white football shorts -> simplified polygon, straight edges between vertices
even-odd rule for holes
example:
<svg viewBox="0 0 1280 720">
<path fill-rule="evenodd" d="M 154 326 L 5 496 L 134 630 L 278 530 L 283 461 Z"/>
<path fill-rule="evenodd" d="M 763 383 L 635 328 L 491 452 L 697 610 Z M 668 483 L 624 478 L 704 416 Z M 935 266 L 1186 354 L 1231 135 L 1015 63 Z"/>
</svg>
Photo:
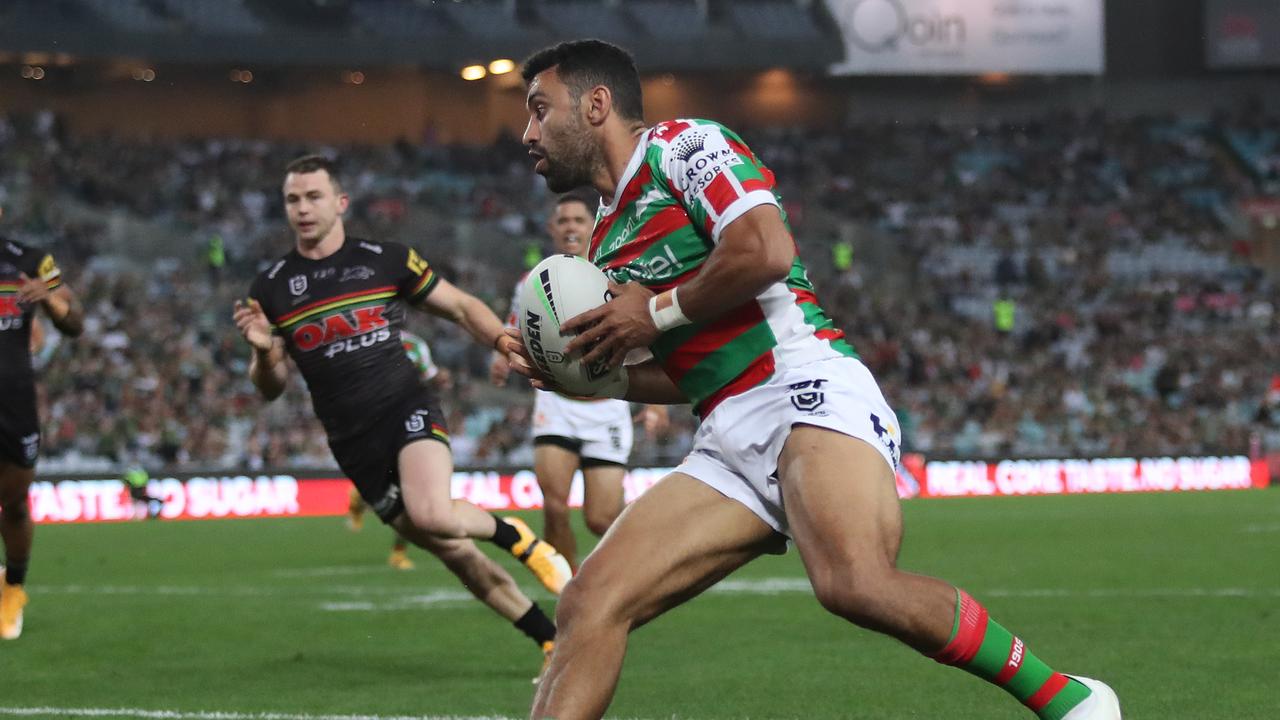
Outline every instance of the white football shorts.
<svg viewBox="0 0 1280 720">
<path fill-rule="evenodd" d="M 594 460 L 623 465 L 627 463 L 633 443 L 633 429 L 629 403 L 623 400 L 610 399 L 596 400 L 576 400 L 551 392 L 537 391 L 532 428 L 535 444 L 546 442 L 563 446 L 571 444 L 583 460 Z M 569 441 L 560 443 L 557 438 Z"/>
<path fill-rule="evenodd" d="M 778 532 L 789 535 L 782 493 L 776 474 L 778 459 L 793 426 L 803 424 L 825 428 L 868 442 L 895 471 L 901 452 L 901 434 L 895 413 L 889 407 L 869 370 L 858 359 L 842 357 L 817 361 L 783 371 L 763 384 L 721 402 L 699 426 L 691 453 L 677 469 L 705 483 L 727 497 L 740 502 Z"/>
</svg>

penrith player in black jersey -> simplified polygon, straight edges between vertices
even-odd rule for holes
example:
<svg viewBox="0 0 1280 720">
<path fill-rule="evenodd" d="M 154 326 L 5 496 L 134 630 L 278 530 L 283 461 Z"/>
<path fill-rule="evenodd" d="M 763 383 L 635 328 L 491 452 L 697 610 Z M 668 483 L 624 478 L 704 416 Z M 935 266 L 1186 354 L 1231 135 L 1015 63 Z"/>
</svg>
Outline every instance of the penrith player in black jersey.
<svg viewBox="0 0 1280 720">
<path fill-rule="evenodd" d="M 459 324 L 480 343 L 505 351 L 509 342 L 500 320 L 479 300 L 442 279 L 416 251 L 399 243 L 370 241 L 346 236 L 342 216 L 349 203 L 327 158 L 306 155 L 287 166 L 283 189 L 287 217 L 295 235 L 295 248 L 254 280 L 248 302 L 236 302 L 234 320 L 253 352 L 248 374 L 262 395 L 270 401 L 282 394 L 288 375 L 286 356 L 294 361 L 305 380 L 335 458 L 376 514 L 409 540 L 439 557 L 475 596 L 515 624 L 549 654 L 555 629 L 545 614 L 521 592 L 508 572 L 481 552 L 472 539 L 489 540 L 520 558 L 548 589 L 558 594 L 570 577 L 568 562 L 517 518 L 499 518 L 466 501 L 450 498 L 452 460 L 445 423 L 433 390 L 425 384 L 402 348 L 401 333 L 408 307 L 423 310 Z"/>
<path fill-rule="evenodd" d="M 24 586 L 34 531 L 28 504 L 29 488 L 34 479 L 40 438 L 37 410 L 31 334 L 37 310 L 42 308 L 55 327 L 66 336 L 78 336 L 83 328 L 83 312 L 74 295 L 63 283 L 60 270 L 51 255 L 8 239 L 0 238 L 0 399 L 0 484 L 0 534 L 5 548 L 5 567 L 0 572 L 0 638 L 12 640 L 22 635 L 23 609 L 28 602 Z"/>
</svg>

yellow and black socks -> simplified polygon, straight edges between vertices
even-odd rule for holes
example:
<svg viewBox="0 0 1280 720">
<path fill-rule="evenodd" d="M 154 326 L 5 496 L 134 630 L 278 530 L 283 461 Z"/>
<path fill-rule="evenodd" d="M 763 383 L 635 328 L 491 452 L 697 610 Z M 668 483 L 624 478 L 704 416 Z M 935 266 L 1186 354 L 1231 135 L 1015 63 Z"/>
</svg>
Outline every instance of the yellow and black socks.
<svg viewBox="0 0 1280 720">
<path fill-rule="evenodd" d="M 540 608 L 537 603 L 533 603 L 528 611 L 519 619 L 514 622 L 515 627 L 532 639 L 540 648 L 544 648 L 546 643 L 554 641 L 557 629 L 551 620 Z"/>
<path fill-rule="evenodd" d="M 519 542 L 520 538 L 519 531 L 513 526 L 494 514 L 495 524 L 495 532 L 491 540 L 497 546 L 509 552 Z"/>
<path fill-rule="evenodd" d="M 12 585 L 23 585 L 27 574 L 28 564 L 26 560 L 20 561 L 16 561 L 9 559 L 5 568 L 5 583 Z"/>
</svg>

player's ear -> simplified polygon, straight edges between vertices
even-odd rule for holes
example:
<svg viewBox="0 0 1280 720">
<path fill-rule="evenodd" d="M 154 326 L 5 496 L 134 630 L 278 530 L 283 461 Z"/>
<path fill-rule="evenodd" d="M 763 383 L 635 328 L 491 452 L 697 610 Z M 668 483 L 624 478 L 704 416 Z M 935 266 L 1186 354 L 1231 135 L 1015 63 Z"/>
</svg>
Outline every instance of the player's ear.
<svg viewBox="0 0 1280 720">
<path fill-rule="evenodd" d="M 612 95 L 608 87 L 603 85 L 597 85 L 590 90 L 586 97 L 587 103 L 587 120 L 593 125 L 601 125 L 612 112 Z"/>
<path fill-rule="evenodd" d="M 341 193 L 338 197 L 338 210 L 339 214 L 344 214 L 348 208 L 349 204 L 349 195 L 345 193 Z"/>
</svg>

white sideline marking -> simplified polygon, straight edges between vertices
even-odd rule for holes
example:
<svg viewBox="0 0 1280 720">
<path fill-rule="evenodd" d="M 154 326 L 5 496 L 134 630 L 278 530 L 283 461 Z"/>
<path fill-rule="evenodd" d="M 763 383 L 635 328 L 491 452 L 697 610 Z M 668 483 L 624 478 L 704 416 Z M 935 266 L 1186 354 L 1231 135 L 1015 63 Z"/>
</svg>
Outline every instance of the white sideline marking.
<svg viewBox="0 0 1280 720">
<path fill-rule="evenodd" d="M 294 578 L 342 576 L 372 574 L 385 574 L 387 569 L 383 566 L 365 565 L 353 565 L 349 566 L 336 566 L 307 568 L 285 569 L 275 571 L 271 574 L 276 577 Z"/>
<path fill-rule="evenodd" d="M 785 593 L 812 593 L 812 587 L 807 577 L 775 577 L 755 579 L 726 579 L 712 587 L 708 592 L 722 594 L 774 595 Z"/>
<path fill-rule="evenodd" d="M 1246 533 L 1280 533 L 1280 523 L 1272 523 L 1268 524 L 1253 524 L 1247 525 L 1242 528 L 1241 532 Z"/>
<path fill-rule="evenodd" d="M 329 597 L 333 595 L 366 597 L 371 595 L 401 597 L 425 590 L 432 593 L 446 591 L 446 586 L 428 586 L 412 589 L 359 585 L 292 588 L 288 587 L 254 586 L 127 586 L 72 584 L 49 586 L 33 586 L 39 594 L 146 595 L 230 597 Z M 471 594 L 461 593 L 470 599 Z"/>
<path fill-rule="evenodd" d="M 59 586 L 32 586 L 35 595 L 127 595 L 233 597 L 286 597 L 315 602 L 318 609 L 329 612 L 379 612 L 436 609 L 473 603 L 473 595 L 455 586 L 431 586 L 412 588 L 349 586 L 328 586 L 317 588 L 262 587 L 250 586 L 97 586 L 76 584 Z M 1204 587 L 1176 588 L 974 588 L 977 597 L 1024 598 L 1067 598 L 1090 599 L 1125 598 L 1155 599 L 1164 598 L 1280 598 L 1280 588 Z M 707 594 L 725 596 L 769 596 L 813 593 L 808 579 L 803 577 L 771 577 L 752 579 L 727 579 L 710 589 Z M 547 599 L 549 595 L 539 589 L 528 592 L 537 599 Z"/>
<path fill-rule="evenodd" d="M 190 711 L 150 710 L 131 708 L 65 708 L 43 707 L 0 707 L 0 715 L 19 716 L 89 717 L 102 718 L 143 718 L 151 720 L 512 720 L 502 716 L 402 716 L 380 715 L 319 715 L 295 713 L 262 712 L 254 713 L 214 711 Z"/>
<path fill-rule="evenodd" d="M 413 595 L 383 602 L 358 601 L 340 602 L 322 602 L 319 607 L 323 610 L 333 612 L 365 612 L 411 610 L 424 609 L 442 605 L 467 603 L 474 600 L 474 596 L 468 592 L 451 590 L 439 590 L 426 594 Z"/>
</svg>

